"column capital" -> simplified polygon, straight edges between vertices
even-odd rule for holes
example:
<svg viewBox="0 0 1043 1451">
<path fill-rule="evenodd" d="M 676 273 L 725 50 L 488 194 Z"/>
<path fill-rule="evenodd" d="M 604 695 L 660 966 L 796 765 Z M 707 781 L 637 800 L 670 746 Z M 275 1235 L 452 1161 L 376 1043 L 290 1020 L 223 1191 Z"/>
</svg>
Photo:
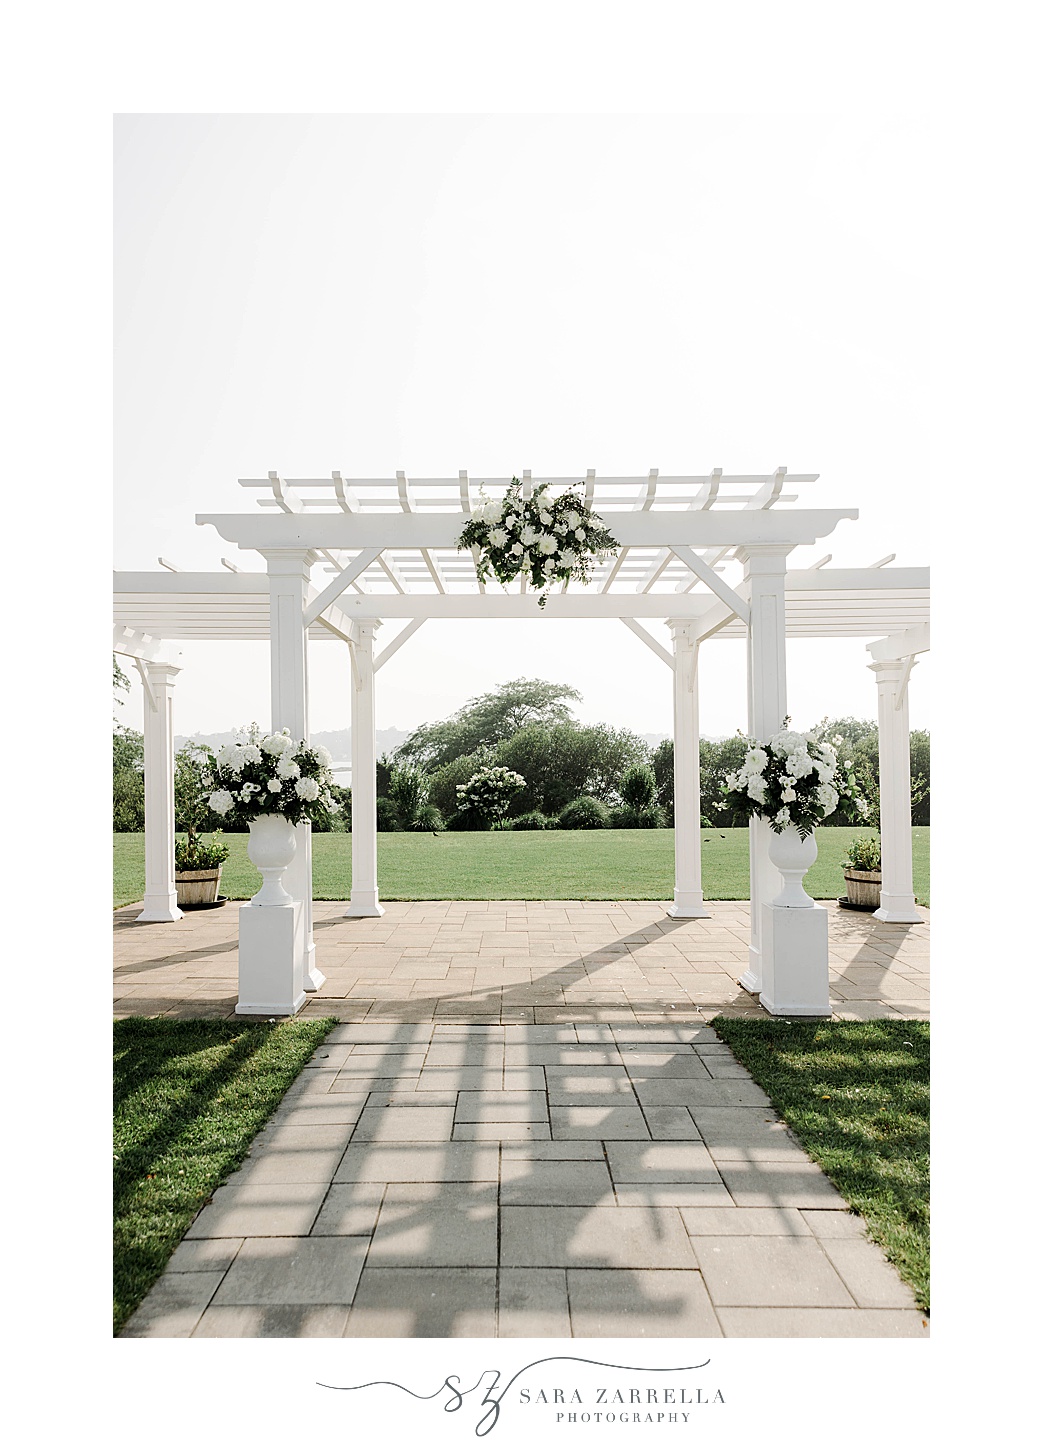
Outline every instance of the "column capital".
<svg viewBox="0 0 1043 1451">
<path fill-rule="evenodd" d="M 697 646 L 698 640 L 695 631 L 697 620 L 690 618 L 669 618 L 665 622 L 671 633 L 672 640 L 676 645 L 685 646 L 689 645 L 693 647 Z"/>
<path fill-rule="evenodd" d="M 352 621 L 352 634 L 356 636 L 359 642 L 372 639 L 383 624 L 383 620 L 372 618 L 374 619 L 356 619 Z"/>
<path fill-rule="evenodd" d="M 868 667 L 881 680 L 885 681 L 891 678 L 898 678 L 908 675 L 918 662 L 918 656 L 906 656 L 890 660 L 873 661 L 868 663 Z"/>
<path fill-rule="evenodd" d="M 267 572 L 270 576 L 280 576 L 299 577 L 310 581 L 310 568 L 320 557 L 317 552 L 309 548 L 289 548 L 276 547 L 259 549 L 266 562 Z"/>
<path fill-rule="evenodd" d="M 142 660 L 140 664 L 147 674 L 151 683 L 165 684 L 171 686 L 175 685 L 175 677 L 181 673 L 182 667 L 168 662 Z"/>
<path fill-rule="evenodd" d="M 773 542 L 747 543 L 737 546 L 734 552 L 735 556 L 744 566 L 746 579 L 753 575 L 762 575 L 785 572 L 787 557 L 797 545 L 787 543 Z"/>
</svg>

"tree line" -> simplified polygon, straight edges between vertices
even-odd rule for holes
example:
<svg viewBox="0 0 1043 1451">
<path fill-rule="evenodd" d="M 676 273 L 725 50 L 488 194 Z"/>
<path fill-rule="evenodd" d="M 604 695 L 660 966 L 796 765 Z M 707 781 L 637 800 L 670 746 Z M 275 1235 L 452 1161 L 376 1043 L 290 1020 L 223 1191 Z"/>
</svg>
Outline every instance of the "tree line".
<svg viewBox="0 0 1043 1451">
<path fill-rule="evenodd" d="M 468 702 L 447 719 L 419 726 L 396 751 L 377 760 L 378 831 L 486 830 L 494 819 L 470 803 L 490 795 L 465 790 L 475 779 L 508 783 L 497 824 L 513 830 L 628 828 L 650 829 L 673 826 L 674 742 L 666 739 L 653 749 L 635 732 L 605 724 L 582 725 L 570 707 L 581 698 L 575 688 L 541 680 L 514 680 Z M 741 764 L 749 742 L 739 732 L 725 741 L 699 740 L 702 825 L 729 828 L 746 822 L 725 805 L 725 778 Z M 113 727 L 114 830 L 141 831 L 144 823 L 143 740 L 140 731 Z M 815 727 L 841 737 L 838 758 L 851 761 L 878 822 L 879 798 L 878 738 L 876 722 L 843 718 L 823 720 Z M 212 830 L 221 823 L 199 803 L 199 773 L 208 748 L 189 743 L 177 753 L 175 768 L 175 816 L 178 829 Z M 909 734 L 914 824 L 930 823 L 930 733 L 915 730 Z M 342 810 L 316 823 L 314 830 L 350 830 L 351 789 L 338 787 L 334 791 Z M 834 823 L 846 824 L 839 812 Z"/>
</svg>

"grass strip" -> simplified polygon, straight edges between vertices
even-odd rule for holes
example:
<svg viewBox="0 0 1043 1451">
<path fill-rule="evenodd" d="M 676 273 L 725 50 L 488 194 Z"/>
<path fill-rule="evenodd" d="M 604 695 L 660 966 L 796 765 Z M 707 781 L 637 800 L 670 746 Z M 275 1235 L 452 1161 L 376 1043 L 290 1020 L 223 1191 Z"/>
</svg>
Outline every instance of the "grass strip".
<svg viewBox="0 0 1043 1451">
<path fill-rule="evenodd" d="M 674 830 L 614 830 L 454 833 L 379 833 L 378 856 L 381 897 L 385 900 L 636 900 L 673 901 L 674 871 Z M 749 900 L 749 845 L 747 828 L 706 829 L 701 834 L 703 892 L 707 900 Z M 315 833 L 312 837 L 314 895 L 317 900 L 346 900 L 351 890 L 351 837 L 344 833 Z M 827 827 L 817 830 L 818 859 L 805 878 L 806 889 L 815 899 L 835 899 L 846 893 L 842 865 L 849 843 L 865 830 L 852 827 Z M 144 839 L 142 833 L 115 833 L 114 838 L 114 907 L 142 900 L 144 889 Z M 222 871 L 220 892 L 232 899 L 249 898 L 260 886 L 260 875 L 247 858 L 247 834 L 228 833 L 224 838 L 232 852 Z M 929 904 L 929 826 L 913 828 L 913 879 L 917 902 Z"/>
<path fill-rule="evenodd" d="M 255 1135 L 263 1127 L 300 1070 L 336 1021 L 332 1018 L 271 1022 L 199 1019 L 182 1020 L 129 1017 L 114 1024 L 114 1333 L 118 1332 L 156 1280 L 196 1214 L 217 1187 L 242 1162 Z"/>
<path fill-rule="evenodd" d="M 913 1290 L 922 1309 L 929 1310 L 929 1023 L 918 1021 L 875 1020 L 869 1022 L 762 1020 L 716 1017 L 712 1025 L 759 1084 L 812 1159 L 818 1163 L 850 1205 L 862 1215 L 871 1234 Z"/>
</svg>

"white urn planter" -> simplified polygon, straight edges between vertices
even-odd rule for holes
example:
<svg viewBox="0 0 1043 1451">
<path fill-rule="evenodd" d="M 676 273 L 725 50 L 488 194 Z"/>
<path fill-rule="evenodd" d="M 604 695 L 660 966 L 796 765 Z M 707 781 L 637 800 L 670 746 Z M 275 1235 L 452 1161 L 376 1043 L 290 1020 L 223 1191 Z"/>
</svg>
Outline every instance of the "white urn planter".
<svg viewBox="0 0 1043 1451">
<path fill-rule="evenodd" d="M 813 831 L 802 839 L 796 827 L 787 825 L 781 832 L 771 830 L 768 834 L 768 855 L 783 879 L 783 889 L 772 901 L 771 905 L 777 907 L 803 909 L 813 908 L 816 904 L 803 888 L 803 877 L 817 858 L 817 844 Z"/>
<path fill-rule="evenodd" d="M 265 907 L 283 906 L 294 902 L 282 883 L 283 874 L 294 858 L 296 847 L 295 828 L 287 818 L 281 815 L 268 814 L 257 817 L 251 821 L 247 853 L 250 860 L 262 873 L 263 880 L 261 888 L 250 900 L 253 905 Z"/>
</svg>

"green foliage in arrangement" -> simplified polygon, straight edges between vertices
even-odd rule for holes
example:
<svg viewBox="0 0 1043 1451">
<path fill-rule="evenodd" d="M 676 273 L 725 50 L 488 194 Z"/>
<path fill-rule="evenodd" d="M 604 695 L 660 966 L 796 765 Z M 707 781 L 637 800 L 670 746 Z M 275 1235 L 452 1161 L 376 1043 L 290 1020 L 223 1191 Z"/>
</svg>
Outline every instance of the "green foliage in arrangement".
<svg viewBox="0 0 1043 1451">
<path fill-rule="evenodd" d="M 457 547 L 474 553 L 477 574 L 481 582 L 493 578 L 505 585 L 520 576 L 537 592 L 539 608 L 544 608 L 552 584 L 559 583 L 566 589 L 572 580 L 590 582 L 595 564 L 610 557 L 620 547 L 599 516 L 585 505 L 582 483 L 553 496 L 547 483 L 536 483 L 527 497 L 521 481 L 514 477 L 503 499 L 489 499 L 480 487 L 480 500 L 457 541 Z"/>
</svg>

